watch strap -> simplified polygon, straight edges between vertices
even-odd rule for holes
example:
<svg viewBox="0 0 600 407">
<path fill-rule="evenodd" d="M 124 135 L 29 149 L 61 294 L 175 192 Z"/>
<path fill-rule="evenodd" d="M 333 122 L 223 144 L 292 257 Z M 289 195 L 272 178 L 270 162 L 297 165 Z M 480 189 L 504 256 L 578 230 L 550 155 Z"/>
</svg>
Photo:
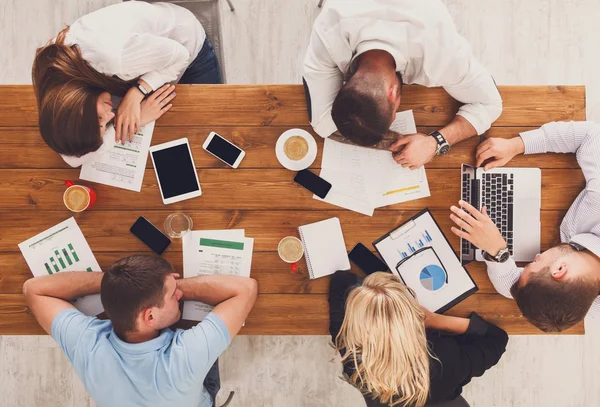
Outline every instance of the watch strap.
<svg viewBox="0 0 600 407">
<path fill-rule="evenodd" d="M 446 143 L 448 143 L 447 142 L 443 135 L 438 131 L 435 131 L 429 134 L 429 135 L 435 138 L 437 143 L 438 143 L 438 146 L 440 146 Z"/>
<path fill-rule="evenodd" d="M 505 248 L 501 250 L 500 250 L 496 256 L 492 256 L 492 255 L 485 251 L 481 252 L 485 260 L 494 262 L 498 263 L 502 263 L 505 262 L 510 258 L 510 254 L 508 250 L 508 247 Z M 507 257 L 502 261 L 503 256 Z M 504 255 L 508 254 L 508 256 Z"/>
<path fill-rule="evenodd" d="M 150 92 L 143 87 L 140 83 L 137 83 L 136 86 L 144 96 L 147 96 Z"/>
<path fill-rule="evenodd" d="M 447 154 L 450 148 L 450 145 L 442 134 L 438 131 L 434 131 L 429 134 L 431 136 L 435 139 L 437 143 L 436 154 L 438 156 Z"/>
</svg>

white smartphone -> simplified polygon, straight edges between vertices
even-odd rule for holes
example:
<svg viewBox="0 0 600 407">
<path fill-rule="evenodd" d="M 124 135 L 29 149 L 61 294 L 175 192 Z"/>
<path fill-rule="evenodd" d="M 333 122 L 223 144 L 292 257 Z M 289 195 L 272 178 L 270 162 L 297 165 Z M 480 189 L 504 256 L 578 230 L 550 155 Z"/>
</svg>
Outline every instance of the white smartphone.
<svg viewBox="0 0 600 407">
<path fill-rule="evenodd" d="M 233 168 L 238 168 L 238 167 L 245 155 L 245 151 L 244 151 L 215 132 L 211 132 L 204 143 L 203 148 L 208 152 L 220 160 Z"/>
<path fill-rule="evenodd" d="M 164 204 L 169 204 L 199 196 L 202 194 L 198 177 L 187 137 L 176 140 L 153 146 L 149 149 L 162 199 Z"/>
</svg>

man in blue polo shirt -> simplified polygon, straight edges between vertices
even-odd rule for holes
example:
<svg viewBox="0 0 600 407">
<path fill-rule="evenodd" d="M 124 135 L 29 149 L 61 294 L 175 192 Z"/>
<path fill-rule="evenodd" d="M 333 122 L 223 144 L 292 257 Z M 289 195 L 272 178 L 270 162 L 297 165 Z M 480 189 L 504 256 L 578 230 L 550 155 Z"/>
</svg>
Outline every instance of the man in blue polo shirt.
<svg viewBox="0 0 600 407">
<path fill-rule="evenodd" d="M 40 324 L 59 344 L 71 362 L 90 395 L 100 407 L 127 406 L 144 406 L 213 407 L 220 386 L 217 359 L 238 332 L 254 304 L 257 294 L 257 282 L 249 278 L 217 275 L 180 279 L 170 262 L 155 256 L 131 256 L 115 262 L 105 273 L 63 273 L 30 279 L 24 284 L 23 291 L 28 304 Z M 201 323 L 188 330 L 167 328 L 180 319 L 179 303 L 181 299 L 201 301 L 216 307 Z M 86 316 L 75 308 L 69 301 L 79 297 L 99 292 L 109 321 Z"/>
</svg>

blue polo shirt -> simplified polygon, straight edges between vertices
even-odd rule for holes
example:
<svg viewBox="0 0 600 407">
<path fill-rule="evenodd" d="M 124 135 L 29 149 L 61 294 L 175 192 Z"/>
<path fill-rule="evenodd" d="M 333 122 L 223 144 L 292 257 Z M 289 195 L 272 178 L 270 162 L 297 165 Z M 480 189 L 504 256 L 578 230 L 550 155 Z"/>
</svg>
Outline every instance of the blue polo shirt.
<svg viewBox="0 0 600 407">
<path fill-rule="evenodd" d="M 74 367 L 89 393 L 99 407 L 129 406 L 144 406 L 212 407 L 213 400 L 203 385 L 207 373 L 218 357 L 227 348 L 231 340 L 229 332 L 223 321 L 216 314 L 211 313 L 199 324 L 188 330 L 163 329 L 158 337 L 144 343 L 132 344 L 122 341 L 114 332 L 110 321 L 87 316 L 75 309 L 68 309 L 59 313 L 52 323 L 51 334 L 58 343 Z"/>
</svg>

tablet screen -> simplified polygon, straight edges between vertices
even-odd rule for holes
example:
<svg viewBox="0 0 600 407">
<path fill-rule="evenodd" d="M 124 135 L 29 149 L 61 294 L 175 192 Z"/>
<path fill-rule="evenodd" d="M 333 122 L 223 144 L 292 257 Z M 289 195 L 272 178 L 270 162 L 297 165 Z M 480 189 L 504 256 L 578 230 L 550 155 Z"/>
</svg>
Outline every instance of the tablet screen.
<svg viewBox="0 0 600 407">
<path fill-rule="evenodd" d="M 188 144 L 183 144 L 152 152 L 153 159 L 155 167 L 164 199 L 167 199 L 199 190 L 199 186 L 196 179 L 195 171 L 188 146 Z"/>
</svg>

